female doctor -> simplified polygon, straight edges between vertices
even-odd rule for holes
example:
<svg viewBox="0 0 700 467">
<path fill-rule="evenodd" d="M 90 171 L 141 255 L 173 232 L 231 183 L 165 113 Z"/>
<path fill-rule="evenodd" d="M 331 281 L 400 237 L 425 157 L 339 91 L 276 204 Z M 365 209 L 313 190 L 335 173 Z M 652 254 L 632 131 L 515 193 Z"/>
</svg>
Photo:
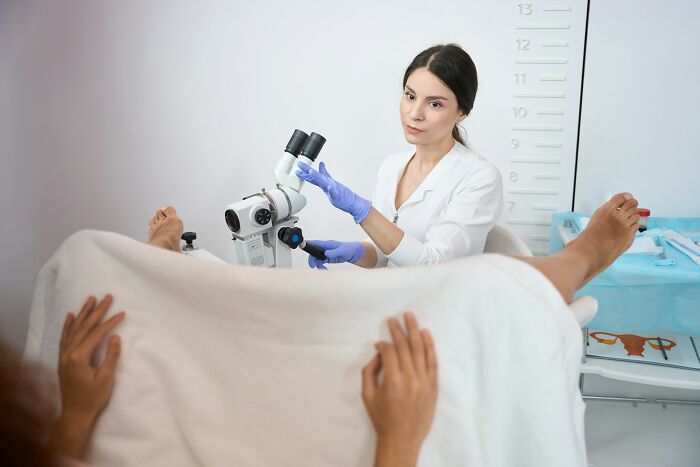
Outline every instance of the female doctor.
<svg viewBox="0 0 700 467">
<path fill-rule="evenodd" d="M 326 259 L 322 260 L 309 256 L 309 266 L 326 270 L 324 263 L 348 262 L 367 268 L 390 266 L 408 266 L 438 263 L 469 255 L 483 253 L 486 237 L 501 213 L 503 201 L 501 176 L 497 168 L 466 147 L 457 125 L 467 117 L 472 109 L 477 89 L 476 68 L 469 55 L 456 44 L 432 46 L 416 56 L 404 74 L 400 115 L 406 141 L 416 147 L 414 151 L 395 154 L 387 158 L 380 167 L 372 201 L 362 198 L 332 177 L 321 162 L 318 171 L 299 161 L 296 174 L 302 179 L 321 188 L 335 207 L 349 213 L 368 235 L 372 242 L 309 241 L 325 250 Z"/>
</svg>

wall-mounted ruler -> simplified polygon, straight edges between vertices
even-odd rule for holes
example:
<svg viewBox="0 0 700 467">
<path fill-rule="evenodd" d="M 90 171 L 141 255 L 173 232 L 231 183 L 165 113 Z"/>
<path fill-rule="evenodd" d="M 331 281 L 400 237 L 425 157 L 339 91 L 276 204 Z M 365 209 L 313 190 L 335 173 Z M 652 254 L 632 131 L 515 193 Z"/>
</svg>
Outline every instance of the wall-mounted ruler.
<svg viewBox="0 0 700 467">
<path fill-rule="evenodd" d="M 510 153 L 507 172 L 503 174 L 506 200 L 504 219 L 506 226 L 523 238 L 535 255 L 547 254 L 552 212 L 571 210 L 573 190 L 587 1 L 558 2 L 513 3 L 514 27 L 513 31 L 512 94 L 510 114 L 512 121 L 509 146 Z"/>
</svg>

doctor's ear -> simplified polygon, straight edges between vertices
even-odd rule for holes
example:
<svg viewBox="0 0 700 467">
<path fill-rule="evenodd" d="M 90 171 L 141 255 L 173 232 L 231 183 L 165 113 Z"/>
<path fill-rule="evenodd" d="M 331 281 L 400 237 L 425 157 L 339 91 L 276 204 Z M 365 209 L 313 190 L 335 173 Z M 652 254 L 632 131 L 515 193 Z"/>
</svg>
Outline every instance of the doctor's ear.
<svg viewBox="0 0 700 467">
<path fill-rule="evenodd" d="M 469 114 L 462 111 L 460 111 L 460 112 L 457 119 L 457 123 L 460 123 L 464 121 L 468 115 Z"/>
</svg>

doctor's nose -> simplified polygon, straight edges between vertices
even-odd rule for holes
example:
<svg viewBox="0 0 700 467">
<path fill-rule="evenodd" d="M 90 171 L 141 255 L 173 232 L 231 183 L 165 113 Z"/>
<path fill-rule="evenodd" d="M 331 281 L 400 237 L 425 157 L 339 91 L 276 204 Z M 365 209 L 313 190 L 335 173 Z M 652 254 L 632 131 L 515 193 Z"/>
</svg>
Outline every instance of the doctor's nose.
<svg viewBox="0 0 700 467">
<path fill-rule="evenodd" d="M 410 110 L 408 116 L 413 120 L 423 120 L 424 116 L 424 113 L 421 105 L 414 105 Z"/>
</svg>

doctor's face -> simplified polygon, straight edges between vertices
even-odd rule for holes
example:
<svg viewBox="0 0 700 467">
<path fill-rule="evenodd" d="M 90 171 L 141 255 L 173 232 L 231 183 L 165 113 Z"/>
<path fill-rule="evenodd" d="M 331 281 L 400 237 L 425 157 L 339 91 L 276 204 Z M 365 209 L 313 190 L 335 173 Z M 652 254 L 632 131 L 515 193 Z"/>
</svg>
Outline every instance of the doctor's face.
<svg viewBox="0 0 700 467">
<path fill-rule="evenodd" d="M 400 105 L 400 112 L 403 129 L 406 140 L 411 144 L 418 145 L 430 145 L 444 143 L 448 138 L 452 138 L 452 131 L 455 125 L 466 117 L 459 109 L 456 96 L 439 78 L 423 67 L 417 69 L 408 77 Z"/>
</svg>

